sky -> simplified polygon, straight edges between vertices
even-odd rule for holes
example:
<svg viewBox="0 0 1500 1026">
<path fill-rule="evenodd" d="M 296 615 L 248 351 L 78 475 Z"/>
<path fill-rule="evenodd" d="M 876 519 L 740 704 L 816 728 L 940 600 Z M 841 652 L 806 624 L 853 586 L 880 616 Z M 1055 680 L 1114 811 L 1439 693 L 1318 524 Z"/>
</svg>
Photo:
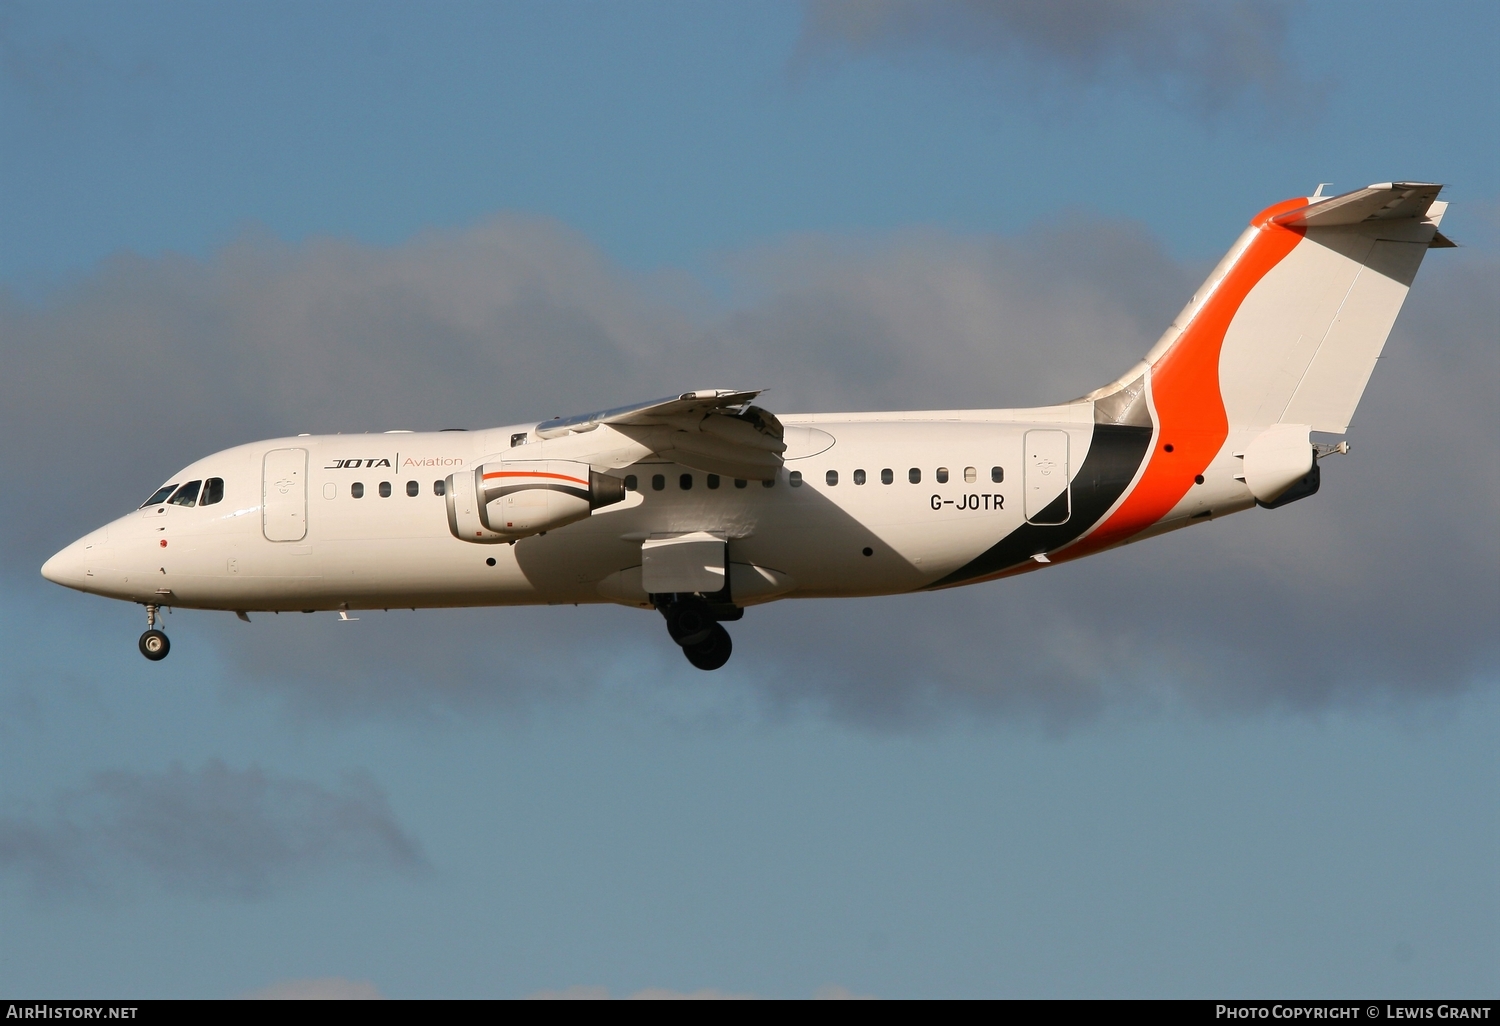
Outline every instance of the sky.
<svg viewBox="0 0 1500 1026">
<path fill-rule="evenodd" d="M 11 441 L 0 518 L 0 993 L 30 997 L 632 997 L 1015 997 L 1492 996 L 1500 979 L 1500 487 L 1493 449 L 1500 335 L 1500 9 L 1485 3 L 1367 3 L 813 0 L 781 4 L 0 3 L 0 428 Z M 181 465 L 228 445 L 289 433 L 491 426 L 597 409 L 692 387 L 761 387 L 776 412 L 1038 405 L 1086 393 L 1139 359 L 1256 210 L 1291 196 L 1399 179 L 1446 182 L 1453 249 L 1430 253 L 1320 494 L 1011 580 L 933 594 L 757 606 L 734 628 L 735 659 L 712 676 L 687 667 L 655 615 L 608 606 L 252 617 L 173 611 L 171 658 L 151 665 L 135 652 L 141 610 L 50 586 L 36 571 L 50 553 L 133 506 Z"/>
</svg>

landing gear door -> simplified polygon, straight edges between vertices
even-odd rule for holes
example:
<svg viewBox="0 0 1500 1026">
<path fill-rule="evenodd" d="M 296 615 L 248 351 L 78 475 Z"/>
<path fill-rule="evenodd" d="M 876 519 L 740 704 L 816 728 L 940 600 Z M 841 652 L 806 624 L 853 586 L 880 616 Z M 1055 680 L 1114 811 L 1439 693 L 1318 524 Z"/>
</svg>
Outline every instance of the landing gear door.
<svg viewBox="0 0 1500 1026">
<path fill-rule="evenodd" d="M 307 450 L 299 448 L 274 449 L 266 453 L 263 463 L 263 490 L 262 512 L 264 537 L 273 542 L 300 542 L 307 534 Z"/>
<path fill-rule="evenodd" d="M 707 595 L 722 592 L 727 582 L 727 547 L 725 536 L 707 532 L 693 532 L 687 534 L 654 536 L 642 542 L 642 585 L 647 594 L 697 593 Z"/>
<path fill-rule="evenodd" d="M 1040 525 L 1057 525 L 1067 522 L 1070 517 L 1069 455 L 1069 436 L 1066 431 L 1047 429 L 1030 430 L 1025 434 L 1024 499 L 1026 518 L 1029 523 Z"/>
</svg>

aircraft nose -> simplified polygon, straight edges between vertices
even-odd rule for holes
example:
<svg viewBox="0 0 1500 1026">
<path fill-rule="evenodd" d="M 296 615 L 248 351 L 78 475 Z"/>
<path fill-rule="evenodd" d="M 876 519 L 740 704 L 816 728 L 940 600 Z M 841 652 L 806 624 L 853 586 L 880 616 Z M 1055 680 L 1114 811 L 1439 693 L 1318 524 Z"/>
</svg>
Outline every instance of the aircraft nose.
<svg viewBox="0 0 1500 1026">
<path fill-rule="evenodd" d="M 77 561 L 73 551 L 77 543 L 61 550 L 45 561 L 41 568 L 41 575 L 50 582 L 61 584 L 67 584 L 73 575 L 70 571 Z"/>
<path fill-rule="evenodd" d="M 107 527 L 79 539 L 56 553 L 44 563 L 41 569 L 42 576 L 53 583 L 76 588 L 85 583 L 86 567 L 91 550 L 100 549 L 108 540 Z"/>
</svg>

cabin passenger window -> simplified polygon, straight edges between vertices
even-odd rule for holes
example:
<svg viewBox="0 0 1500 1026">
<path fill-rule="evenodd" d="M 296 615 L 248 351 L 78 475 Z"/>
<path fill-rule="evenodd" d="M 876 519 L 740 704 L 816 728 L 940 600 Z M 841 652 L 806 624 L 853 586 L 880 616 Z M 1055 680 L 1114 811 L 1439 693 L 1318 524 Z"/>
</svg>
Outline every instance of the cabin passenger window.
<svg viewBox="0 0 1500 1026">
<path fill-rule="evenodd" d="M 830 470 L 826 472 L 825 478 L 827 486 L 835 486 L 838 484 L 839 476 L 837 470 Z"/>
<path fill-rule="evenodd" d="M 889 485 L 893 483 L 894 478 L 892 469 L 887 468 L 881 470 L 880 475 L 882 484 Z"/>
<path fill-rule="evenodd" d="M 379 491 L 380 497 L 385 498 L 392 496 L 392 490 L 391 483 L 387 481 L 382 481 L 379 485 Z"/>
<path fill-rule="evenodd" d="M 634 491 L 638 490 L 638 480 L 636 475 L 627 475 L 624 479 L 624 484 L 627 491 Z"/>
<path fill-rule="evenodd" d="M 202 484 L 201 480 L 195 480 L 182 485 L 171 497 L 167 502 L 186 507 L 191 507 L 195 505 Z"/>
<path fill-rule="evenodd" d="M 204 486 L 199 505 L 204 506 L 218 503 L 223 500 L 224 488 L 223 478 L 211 478 L 206 480 Z"/>
<path fill-rule="evenodd" d="M 921 470 L 918 468 L 911 468 L 909 471 L 908 476 L 910 483 L 917 484 L 921 482 Z"/>
<path fill-rule="evenodd" d="M 975 467 L 970 466 L 965 468 L 963 474 L 964 481 L 967 483 L 974 483 L 977 478 L 977 473 Z"/>
<path fill-rule="evenodd" d="M 735 479 L 734 484 L 736 488 L 741 489 L 746 488 L 748 483 L 746 479 Z"/>
<path fill-rule="evenodd" d="M 763 487 L 768 489 L 774 487 L 775 483 L 775 479 L 766 479 L 761 482 Z"/>
<path fill-rule="evenodd" d="M 992 482 L 997 483 L 1003 482 L 1004 475 L 1003 468 L 999 466 L 994 466 L 991 470 L 991 478 Z"/>
<path fill-rule="evenodd" d="M 792 471 L 789 475 L 789 483 L 791 487 L 800 487 L 802 484 L 802 473 L 799 471 Z"/>
<path fill-rule="evenodd" d="M 693 485 L 693 478 L 691 474 L 684 473 L 680 475 L 679 482 L 680 489 L 686 491 L 691 489 Z"/>
<path fill-rule="evenodd" d="M 413 480 L 407 482 L 406 487 L 406 492 L 409 497 L 416 497 L 419 493 L 420 487 L 417 481 Z"/>
<path fill-rule="evenodd" d="M 164 486 L 156 492 L 138 508 L 143 508 L 163 502 L 177 489 L 177 483 L 172 483 Z"/>
<path fill-rule="evenodd" d="M 352 498 L 359 499 L 363 497 L 364 493 L 364 485 L 360 482 L 355 482 L 351 484 L 350 490 Z"/>
<path fill-rule="evenodd" d="M 708 474 L 706 480 L 708 489 L 718 489 L 720 486 L 721 480 L 718 474 Z"/>
<path fill-rule="evenodd" d="M 936 481 L 941 484 L 946 484 L 949 479 L 949 470 L 945 467 L 938 467 L 936 473 Z"/>
<path fill-rule="evenodd" d="M 651 482 L 653 490 L 660 491 L 665 488 L 665 475 L 657 474 L 652 477 Z"/>
<path fill-rule="evenodd" d="M 444 480 L 437 480 L 433 482 L 433 493 L 437 496 L 442 496 L 445 494 L 446 486 Z"/>
<path fill-rule="evenodd" d="M 866 482 L 866 472 L 862 469 L 856 469 L 853 474 L 853 481 L 855 485 L 864 485 Z"/>
</svg>

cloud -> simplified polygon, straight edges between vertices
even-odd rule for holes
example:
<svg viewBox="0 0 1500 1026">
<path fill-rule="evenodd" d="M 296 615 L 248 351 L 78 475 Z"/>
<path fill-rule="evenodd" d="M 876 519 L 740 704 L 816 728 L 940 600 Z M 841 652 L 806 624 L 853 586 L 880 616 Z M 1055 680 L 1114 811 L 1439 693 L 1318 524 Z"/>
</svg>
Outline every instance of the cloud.
<svg viewBox="0 0 1500 1026">
<path fill-rule="evenodd" d="M 727 300 L 683 274 L 633 275 L 610 263 L 584 237 L 552 222 L 506 217 L 384 248 L 324 239 L 293 246 L 252 234 L 205 260 L 119 256 L 37 303 L 0 291 L 0 429 L 12 440 L 11 474 L 36 486 L 0 491 L 0 559 L 7 574 L 40 589 L 36 568 L 55 549 L 127 508 L 179 466 L 225 445 L 294 432 L 496 425 L 610 406 L 687 387 L 769 385 L 766 403 L 777 411 L 1025 406 L 1068 399 L 1112 378 L 1144 353 L 1206 271 L 1170 259 L 1146 227 L 1075 213 L 1013 238 L 919 230 L 867 237 L 796 236 L 733 255 L 719 269 Z M 1317 710 L 1339 702 L 1450 694 L 1493 676 L 1500 656 L 1490 620 L 1500 603 L 1500 548 L 1490 527 L 1500 502 L 1487 445 L 1499 432 L 1492 347 L 1500 322 L 1494 254 L 1477 246 L 1430 255 L 1352 426 L 1353 454 L 1328 461 L 1320 495 L 1277 511 L 1254 511 L 1018 579 L 936 594 L 757 606 L 733 627 L 737 655 L 715 678 L 715 695 L 746 694 L 763 709 L 899 729 L 962 713 L 1064 726 L 1121 706 L 1176 702 L 1202 710 Z M 650 704 L 654 690 L 699 696 L 704 679 L 684 663 L 654 614 L 608 607 L 374 613 L 336 629 L 328 616 L 256 617 L 253 624 L 200 613 L 237 686 L 270 689 L 317 715 L 457 715 L 617 696 Z M 556 656 L 531 658 L 540 638 Z"/>
<path fill-rule="evenodd" d="M 242 999 L 263 1000 L 377 1000 L 383 998 L 376 985 L 369 981 L 348 979 L 340 977 L 322 977 L 278 982 L 256 991 L 242 995 Z"/>
<path fill-rule="evenodd" d="M 808 0 L 793 67 L 800 70 L 821 59 L 874 54 L 905 59 L 935 53 L 956 54 L 1011 74 L 1016 84 L 1027 88 L 1125 85 L 1143 89 L 1207 117 L 1249 103 L 1278 105 L 1298 93 L 1306 103 L 1307 86 L 1287 54 L 1289 4 L 1272 0 L 1157 0 L 1143 3 L 1138 0 Z"/>
<path fill-rule="evenodd" d="M 307 781 L 271 776 L 257 768 L 235 770 L 213 759 L 195 772 L 175 764 L 158 775 L 115 770 L 95 773 L 85 787 L 58 793 L 50 812 L 0 816 L 0 869 L 26 880 L 38 896 L 108 892 L 104 879 L 122 867 L 140 872 L 164 889 L 206 897 L 258 898 L 290 879 L 333 866 L 361 865 L 412 872 L 426 867 L 421 848 L 396 822 L 383 792 L 366 774 L 353 774 L 335 791 Z"/>
</svg>

